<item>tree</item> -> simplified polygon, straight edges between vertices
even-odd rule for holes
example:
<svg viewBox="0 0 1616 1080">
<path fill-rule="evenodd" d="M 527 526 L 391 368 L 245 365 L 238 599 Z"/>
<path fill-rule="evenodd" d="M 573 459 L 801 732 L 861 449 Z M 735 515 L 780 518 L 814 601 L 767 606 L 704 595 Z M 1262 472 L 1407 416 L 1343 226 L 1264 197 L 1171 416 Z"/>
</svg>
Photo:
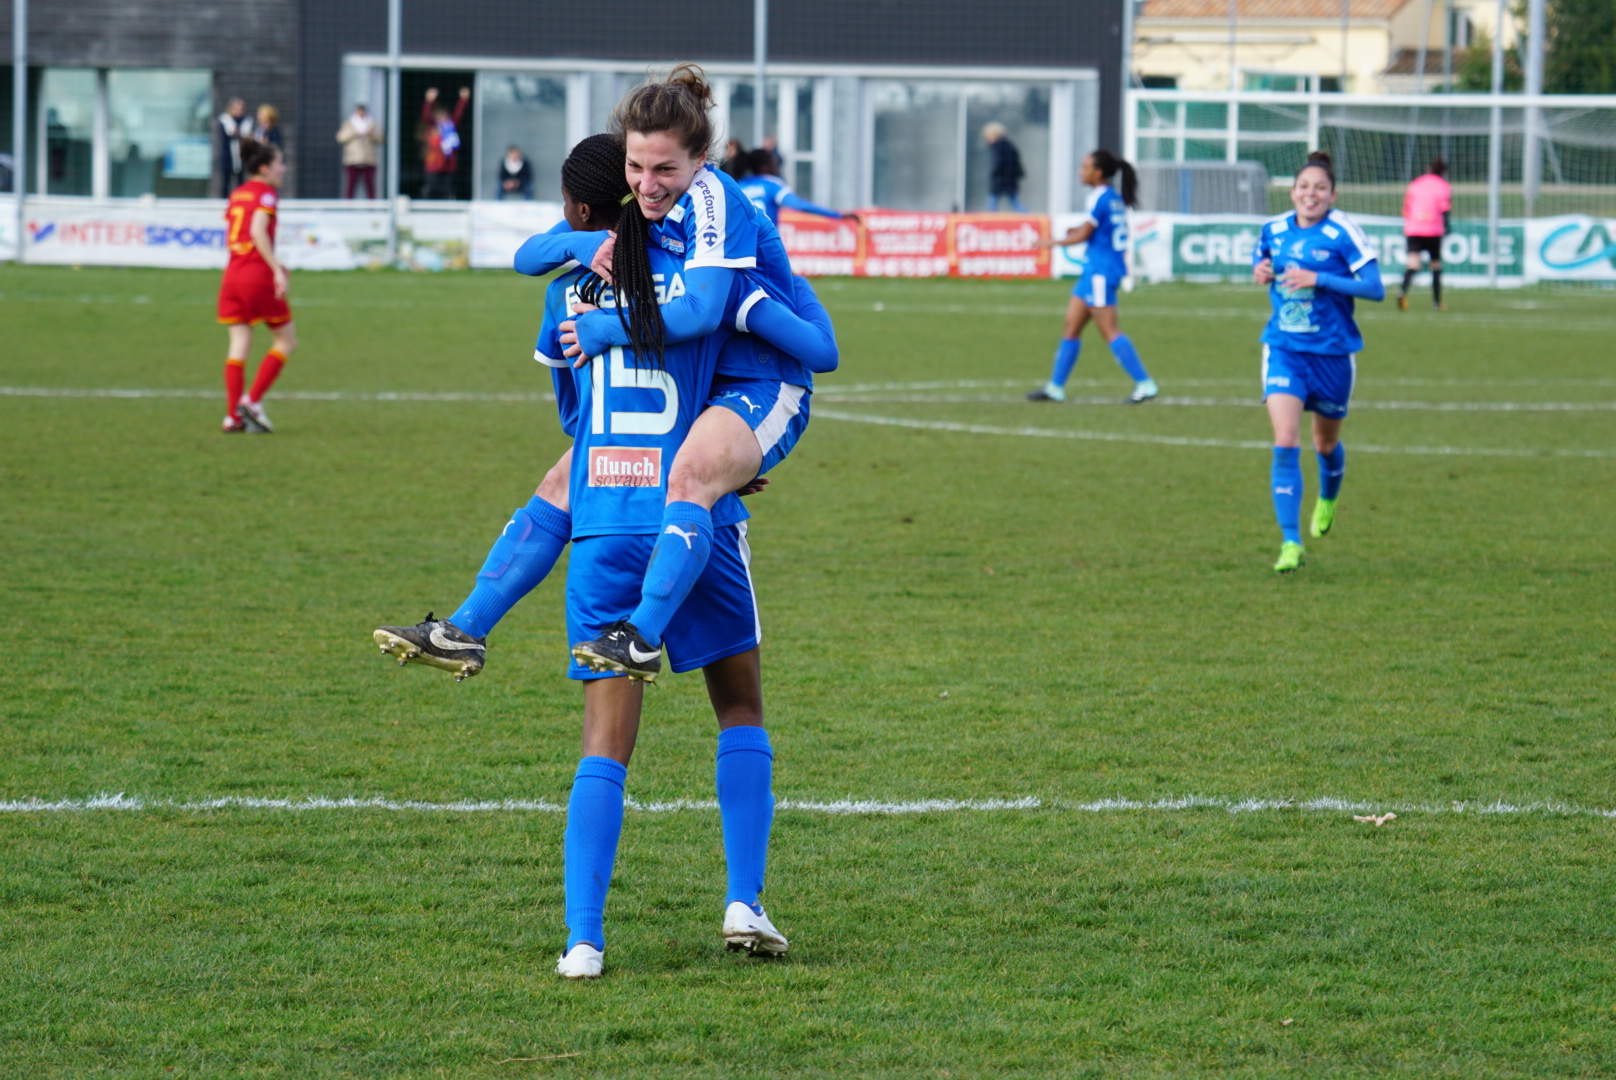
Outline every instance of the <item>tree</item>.
<svg viewBox="0 0 1616 1080">
<path fill-rule="evenodd" d="M 1549 0 L 1546 12 L 1547 40 L 1544 61 L 1544 90 L 1548 93 L 1583 94 L 1616 94 L 1616 4 L 1609 0 Z"/>
<path fill-rule="evenodd" d="M 1479 28 L 1472 39 L 1470 47 L 1458 56 L 1454 72 L 1455 89 L 1460 92 L 1490 93 L 1492 84 L 1492 42 L 1489 34 Z M 1518 92 L 1524 88 L 1524 74 L 1518 48 L 1504 49 L 1504 76 L 1503 89 L 1507 92 Z"/>
</svg>

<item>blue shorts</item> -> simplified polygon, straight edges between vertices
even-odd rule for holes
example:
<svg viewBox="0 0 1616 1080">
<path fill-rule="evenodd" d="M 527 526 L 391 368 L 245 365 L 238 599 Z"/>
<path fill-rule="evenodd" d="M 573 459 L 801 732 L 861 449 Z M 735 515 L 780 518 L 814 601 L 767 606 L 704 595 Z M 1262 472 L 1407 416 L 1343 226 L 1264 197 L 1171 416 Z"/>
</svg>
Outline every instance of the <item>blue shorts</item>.
<svg viewBox="0 0 1616 1080">
<path fill-rule="evenodd" d="M 669 625 L 663 638 L 673 672 L 689 671 L 757 647 L 762 635 L 749 570 L 750 557 L 746 523 L 715 528 L 711 555 L 703 573 Z M 569 643 L 593 640 L 619 619 L 628 619 L 639 604 L 644 577 L 658 535 L 601 535 L 573 541 L 566 585 L 566 615 Z M 617 677 L 614 673 L 598 673 L 572 660 L 568 677 L 581 680 Z"/>
<path fill-rule="evenodd" d="M 1356 359 L 1354 354 L 1323 354 L 1305 353 L 1263 344 L 1263 400 L 1275 392 L 1302 398 L 1305 411 L 1312 411 L 1329 419 L 1342 419 L 1347 415 L 1356 375 Z"/>
<path fill-rule="evenodd" d="M 1101 308 L 1114 306 L 1117 302 L 1117 294 L 1121 281 L 1119 276 L 1109 277 L 1103 274 L 1095 274 L 1086 269 L 1074 286 L 1072 296 L 1082 299 L 1091 307 Z"/>
<path fill-rule="evenodd" d="M 756 436 L 762 457 L 759 475 L 766 473 L 785 458 L 795 446 L 809 423 L 811 391 L 805 387 L 775 380 L 761 379 L 744 380 L 723 376 L 713 378 L 708 407 L 723 407 L 731 410 L 748 424 Z"/>
</svg>

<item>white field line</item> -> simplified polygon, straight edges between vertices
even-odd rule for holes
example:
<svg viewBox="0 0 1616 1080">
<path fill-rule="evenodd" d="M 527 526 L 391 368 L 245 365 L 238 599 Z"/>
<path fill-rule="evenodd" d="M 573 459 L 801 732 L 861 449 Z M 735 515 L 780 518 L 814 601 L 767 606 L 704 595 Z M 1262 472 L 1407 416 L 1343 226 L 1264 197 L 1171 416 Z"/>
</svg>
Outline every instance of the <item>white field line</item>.
<svg viewBox="0 0 1616 1080">
<path fill-rule="evenodd" d="M 1359 399 L 1352 402 L 1352 409 L 1455 412 L 1601 412 L 1616 411 L 1616 401 L 1582 402 L 1444 402 Z M 827 390 L 816 393 L 816 398 L 836 404 L 949 404 L 972 403 L 1022 403 L 1026 399 L 1021 395 L 962 394 L 931 392 L 902 394 L 851 393 Z M 1249 398 L 1190 397 L 1164 395 L 1152 400 L 1152 406 L 1209 407 L 1261 407 L 1262 403 L 1255 393 Z M 1066 397 L 1065 405 L 1115 405 L 1122 400 L 1121 395 Z"/>
<path fill-rule="evenodd" d="M 814 416 L 820 419 L 945 432 L 1073 440 L 1256 450 L 1268 450 L 1273 446 L 1269 440 L 1237 440 L 1213 438 L 1005 426 L 905 418 L 853 413 L 830 409 L 815 409 Z M 1604 459 L 1616 458 L 1616 451 L 1596 449 L 1562 449 L 1546 450 L 1441 446 L 1394 447 L 1352 442 L 1352 452 L 1425 456 L 1558 457 Z"/>
<path fill-rule="evenodd" d="M 544 393 L 409 392 L 381 392 L 371 393 L 336 391 L 276 391 L 273 397 L 278 400 L 334 402 L 414 402 L 441 403 L 470 402 L 516 403 L 554 402 L 554 394 Z M 182 388 L 164 389 L 69 388 L 0 386 L 0 397 L 151 399 L 214 399 L 220 391 Z"/>
<path fill-rule="evenodd" d="M 1616 820 L 1616 810 L 1545 800 L 1522 803 L 1504 802 L 1388 803 L 1323 797 L 1309 799 L 1208 797 L 1190 795 L 1147 800 L 1116 798 L 1076 801 L 1028 796 L 999 799 L 928 799 L 904 801 L 845 799 L 830 802 L 779 798 L 775 807 L 782 811 L 835 815 L 901 815 L 974 812 L 983 813 L 1030 811 L 1093 813 L 1172 813 L 1197 810 L 1222 810 L 1232 814 L 1271 812 L 1354 813 L 1394 811 L 1399 814 L 1512 815 L 1592 816 Z M 164 798 L 145 798 L 119 793 L 76 799 L 0 801 L 0 814 L 67 814 L 100 811 L 144 812 L 153 811 L 204 812 L 226 810 L 261 810 L 303 812 L 367 810 L 412 813 L 565 813 L 566 806 L 544 800 L 514 799 L 440 802 L 347 797 L 263 798 L 235 796 L 184 801 Z M 626 809 L 647 814 L 716 811 L 716 800 L 640 801 L 627 797 Z"/>
<path fill-rule="evenodd" d="M 1616 378 L 1580 379 L 1419 377 L 1381 377 L 1363 375 L 1356 382 L 1355 387 L 1384 385 L 1446 387 L 1565 387 L 1606 388 L 1616 387 Z M 875 382 L 846 384 L 822 383 L 816 390 L 817 395 L 896 391 L 1013 388 L 1026 388 L 1037 379 L 1035 375 L 1018 379 L 971 379 Z M 1253 375 L 1246 377 L 1192 378 L 1171 378 L 1164 381 L 1175 387 L 1250 386 L 1259 383 L 1253 364 Z M 1072 378 L 1066 385 L 1099 388 L 1124 386 L 1121 375 L 1115 378 Z"/>
</svg>

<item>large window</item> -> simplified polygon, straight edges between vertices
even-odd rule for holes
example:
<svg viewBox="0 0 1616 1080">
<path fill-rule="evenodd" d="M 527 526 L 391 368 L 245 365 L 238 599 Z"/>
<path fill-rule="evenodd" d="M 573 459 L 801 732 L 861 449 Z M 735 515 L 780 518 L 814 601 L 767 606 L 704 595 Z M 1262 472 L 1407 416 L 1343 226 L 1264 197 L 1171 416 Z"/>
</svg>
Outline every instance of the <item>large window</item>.
<svg viewBox="0 0 1616 1080">
<path fill-rule="evenodd" d="M 998 84 L 970 84 L 965 87 L 966 119 L 966 188 L 965 209 L 972 211 L 990 209 L 991 152 L 982 137 L 983 128 L 990 123 L 1002 124 L 1019 153 L 1024 172 L 1020 182 L 1019 197 L 1031 211 L 1042 212 L 1049 210 L 1050 146 L 1050 89 L 1046 84 L 1002 83 Z"/>
<path fill-rule="evenodd" d="M 151 194 L 161 197 L 206 197 L 213 168 L 211 132 L 211 74 L 205 70 L 112 70 L 106 75 L 110 196 L 133 197 Z"/>
<path fill-rule="evenodd" d="M 97 71 L 92 69 L 49 68 L 44 71 L 40 86 L 39 107 L 41 120 L 40 143 L 30 190 L 51 195 L 91 195 L 93 190 L 93 169 L 98 83 Z"/>
<path fill-rule="evenodd" d="M 477 151 L 481 189 L 474 194 L 477 199 L 493 199 L 499 197 L 502 162 L 510 146 L 518 147 L 533 167 L 534 199 L 560 201 L 560 168 L 569 151 L 566 83 L 565 79 L 523 74 L 508 75 L 484 74 L 478 82 L 481 89 L 481 135 Z"/>
</svg>

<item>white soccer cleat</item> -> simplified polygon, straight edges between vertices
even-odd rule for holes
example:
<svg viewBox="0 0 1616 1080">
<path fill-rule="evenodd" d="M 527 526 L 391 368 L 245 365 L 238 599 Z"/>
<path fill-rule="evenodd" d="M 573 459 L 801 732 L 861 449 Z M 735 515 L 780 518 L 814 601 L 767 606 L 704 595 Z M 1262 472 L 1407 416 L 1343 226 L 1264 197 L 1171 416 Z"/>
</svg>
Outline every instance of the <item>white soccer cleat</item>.
<svg viewBox="0 0 1616 1080">
<path fill-rule="evenodd" d="M 736 901 L 729 904 L 726 910 L 723 928 L 723 935 L 730 950 L 746 949 L 751 955 L 783 956 L 789 948 L 787 939 L 776 929 L 765 913 L 755 912 L 750 905 L 740 901 Z"/>
<path fill-rule="evenodd" d="M 591 979 L 601 977 L 603 970 L 603 952 L 587 942 L 581 942 L 560 958 L 556 967 L 557 974 L 570 979 Z"/>
<path fill-rule="evenodd" d="M 273 433 L 274 427 L 267 415 L 261 402 L 254 402 L 248 396 L 243 395 L 238 404 L 238 412 L 250 432 L 257 433 Z"/>
</svg>

